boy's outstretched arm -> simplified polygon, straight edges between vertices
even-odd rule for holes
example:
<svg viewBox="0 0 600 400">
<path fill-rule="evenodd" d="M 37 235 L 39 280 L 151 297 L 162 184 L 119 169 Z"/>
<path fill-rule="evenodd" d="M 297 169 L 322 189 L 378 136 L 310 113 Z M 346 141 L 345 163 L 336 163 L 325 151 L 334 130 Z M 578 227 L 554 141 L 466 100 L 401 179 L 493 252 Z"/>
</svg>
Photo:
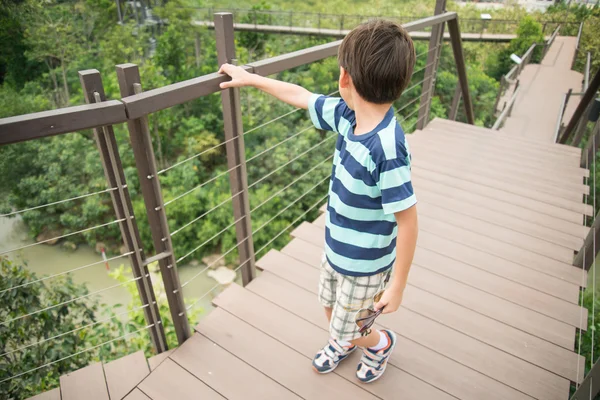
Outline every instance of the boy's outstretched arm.
<svg viewBox="0 0 600 400">
<path fill-rule="evenodd" d="M 221 83 L 220 86 L 223 89 L 234 87 L 238 87 L 251 86 L 261 90 L 275 97 L 280 100 L 297 108 L 307 109 L 312 93 L 301 86 L 264 77 L 250 73 L 240 67 L 229 64 L 223 64 L 219 70 L 219 73 L 223 73 L 229 75 L 233 80 Z"/>
<path fill-rule="evenodd" d="M 406 285 L 416 246 L 418 231 L 417 212 L 416 205 L 405 210 L 395 213 L 398 229 L 397 236 L 395 270 L 392 282 L 385 291 L 381 299 L 375 306 L 376 311 L 384 306 L 383 313 L 390 313 L 396 311 L 401 304 L 404 290 Z"/>
</svg>

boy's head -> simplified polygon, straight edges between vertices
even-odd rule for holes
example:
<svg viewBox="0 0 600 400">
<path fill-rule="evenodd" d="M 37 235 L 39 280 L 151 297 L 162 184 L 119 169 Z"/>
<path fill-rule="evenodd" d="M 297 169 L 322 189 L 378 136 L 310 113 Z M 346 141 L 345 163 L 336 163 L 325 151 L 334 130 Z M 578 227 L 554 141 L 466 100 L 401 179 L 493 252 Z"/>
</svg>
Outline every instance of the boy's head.
<svg viewBox="0 0 600 400">
<path fill-rule="evenodd" d="M 338 61 L 341 68 L 340 75 L 340 94 L 352 108 L 352 97 L 357 94 L 365 101 L 377 104 L 388 104 L 398 99 L 410 81 L 413 71 L 416 58 L 413 41 L 407 31 L 401 26 L 393 22 L 379 19 L 375 19 L 355 27 L 345 38 L 339 48 Z"/>
</svg>

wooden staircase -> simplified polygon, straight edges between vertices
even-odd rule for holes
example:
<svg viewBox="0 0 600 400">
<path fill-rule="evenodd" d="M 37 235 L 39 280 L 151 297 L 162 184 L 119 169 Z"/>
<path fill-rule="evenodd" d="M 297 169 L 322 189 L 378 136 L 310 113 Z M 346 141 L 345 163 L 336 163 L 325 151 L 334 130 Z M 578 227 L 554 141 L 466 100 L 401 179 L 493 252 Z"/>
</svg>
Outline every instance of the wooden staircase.
<svg viewBox="0 0 600 400">
<path fill-rule="evenodd" d="M 587 329 L 587 310 L 578 306 L 580 289 L 587 281 L 586 272 L 571 266 L 574 250 L 579 250 L 587 230 L 582 224 L 584 215 L 592 215 L 592 209 L 581 202 L 588 189 L 583 182 L 589 171 L 579 168 L 579 151 L 568 146 L 540 143 L 465 124 L 436 119 L 423 130 L 408 137 L 413 157 L 414 186 L 418 201 L 420 231 L 418 245 L 401 310 L 378 318 L 379 326 L 395 330 L 400 341 L 383 379 L 368 385 L 359 384 L 354 374 L 360 354 L 356 353 L 331 374 L 320 376 L 311 369 L 311 359 L 328 338 L 328 325 L 316 295 L 324 236 L 324 213 L 312 223 L 304 222 L 292 232 L 293 240 L 280 251 L 272 250 L 256 262 L 262 273 L 245 288 L 233 284 L 214 299 L 215 309 L 196 326 L 194 336 L 160 361 L 152 372 L 138 353 L 106 365 L 93 365 L 61 379 L 62 399 L 154 399 L 338 399 L 524 399 L 567 400 L 571 382 L 582 381 L 585 360 L 575 352 L 576 328 Z M 107 396 L 89 392 L 93 373 L 107 386 Z M 78 394 L 62 388 L 73 380 Z M 128 383 L 111 386 L 112 377 L 119 377 Z"/>
</svg>

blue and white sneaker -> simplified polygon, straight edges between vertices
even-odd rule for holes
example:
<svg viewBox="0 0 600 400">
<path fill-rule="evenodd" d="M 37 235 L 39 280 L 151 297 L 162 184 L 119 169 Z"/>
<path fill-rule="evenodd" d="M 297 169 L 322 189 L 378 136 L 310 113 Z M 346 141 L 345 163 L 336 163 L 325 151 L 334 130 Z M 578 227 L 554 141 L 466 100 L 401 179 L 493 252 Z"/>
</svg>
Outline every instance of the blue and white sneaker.
<svg viewBox="0 0 600 400">
<path fill-rule="evenodd" d="M 364 383 L 370 383 L 380 378 L 383 374 L 387 366 L 387 362 L 395 347 L 397 340 L 395 333 L 389 330 L 382 330 L 381 332 L 388 337 L 388 345 L 383 349 L 376 351 L 366 348 L 363 349 L 363 355 L 358 365 L 356 375 L 359 380 Z"/>
<path fill-rule="evenodd" d="M 312 364 L 315 371 L 321 374 L 332 372 L 338 365 L 338 364 L 354 351 L 356 350 L 357 346 L 353 345 L 346 347 L 343 346 L 333 338 L 330 338 L 327 345 L 315 355 Z"/>
</svg>

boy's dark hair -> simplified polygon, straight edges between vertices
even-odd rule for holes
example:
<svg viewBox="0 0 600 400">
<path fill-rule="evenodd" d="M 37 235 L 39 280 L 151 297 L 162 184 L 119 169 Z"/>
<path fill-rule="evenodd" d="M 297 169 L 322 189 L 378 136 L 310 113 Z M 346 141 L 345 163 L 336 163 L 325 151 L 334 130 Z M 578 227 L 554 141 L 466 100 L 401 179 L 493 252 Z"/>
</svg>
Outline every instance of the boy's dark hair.
<svg viewBox="0 0 600 400">
<path fill-rule="evenodd" d="M 416 57 L 413 41 L 407 31 L 397 23 L 380 19 L 374 19 L 360 25 L 353 29 L 344 39 L 339 49 L 338 58 L 339 65 L 344 68 L 351 78 L 358 94 L 366 101 L 377 104 L 390 103 L 398 99 L 410 81 L 414 68 Z"/>
</svg>

